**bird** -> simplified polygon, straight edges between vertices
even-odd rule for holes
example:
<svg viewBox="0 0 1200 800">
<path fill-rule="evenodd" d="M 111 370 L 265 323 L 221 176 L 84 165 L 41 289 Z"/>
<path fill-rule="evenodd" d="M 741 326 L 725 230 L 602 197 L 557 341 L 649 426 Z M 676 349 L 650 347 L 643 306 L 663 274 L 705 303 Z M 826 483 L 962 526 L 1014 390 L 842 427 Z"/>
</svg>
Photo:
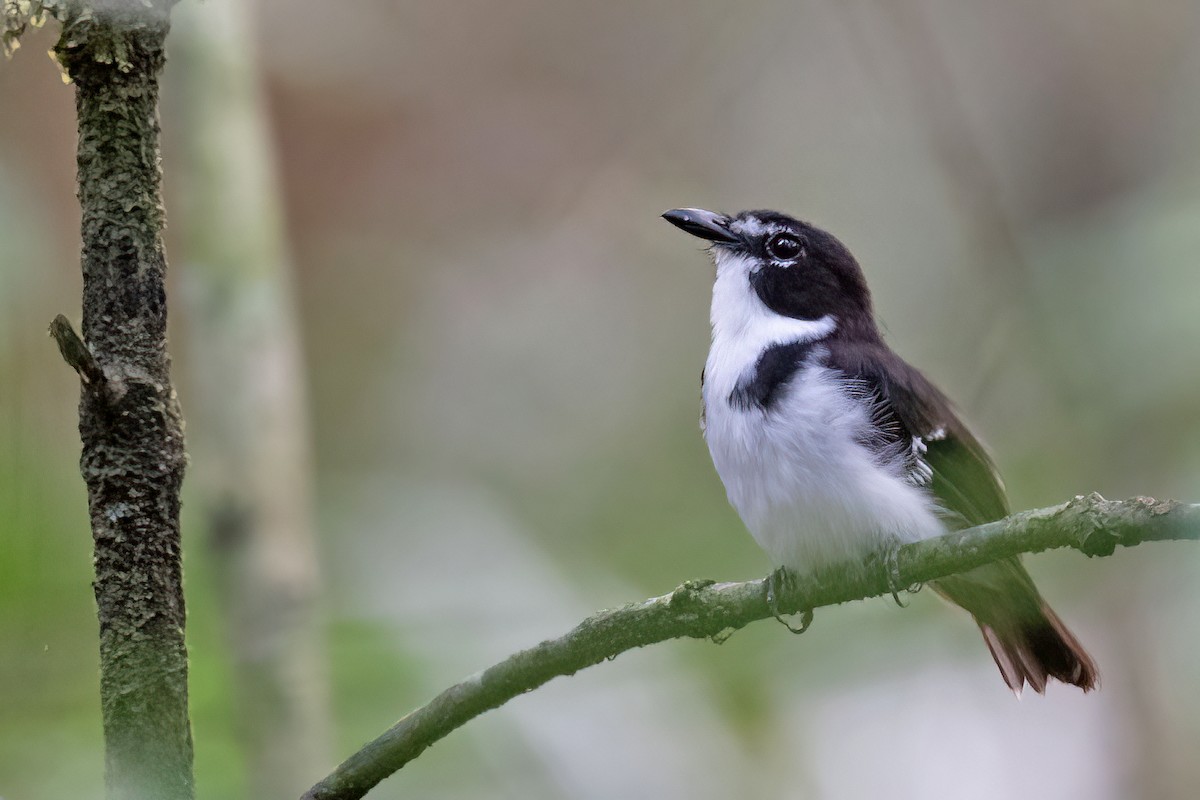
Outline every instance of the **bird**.
<svg viewBox="0 0 1200 800">
<path fill-rule="evenodd" d="M 715 467 L 733 507 L 783 579 L 834 567 L 869 569 L 904 544 L 1000 519 L 1010 513 L 1005 490 L 992 459 L 939 388 L 891 349 L 880 332 L 864 272 L 847 247 L 830 233 L 777 211 L 753 210 L 730 215 L 694 208 L 678 208 L 661 215 L 682 230 L 705 241 L 716 268 L 710 315 L 712 342 L 701 377 L 703 405 L 701 426 Z M 1006 684 L 1018 697 L 1026 684 L 1041 695 L 1051 678 L 1089 692 L 1098 686 L 1098 672 L 1091 657 L 1042 597 L 1025 568 L 1015 556 L 931 582 L 932 589 L 973 616 Z"/>
</svg>

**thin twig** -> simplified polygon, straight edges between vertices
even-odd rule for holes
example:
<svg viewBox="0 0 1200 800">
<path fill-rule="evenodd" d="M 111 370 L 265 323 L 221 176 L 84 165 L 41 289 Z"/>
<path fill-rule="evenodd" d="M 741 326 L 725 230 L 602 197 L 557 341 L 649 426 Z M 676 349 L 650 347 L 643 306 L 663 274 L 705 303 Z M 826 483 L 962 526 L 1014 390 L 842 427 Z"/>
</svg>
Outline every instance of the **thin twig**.
<svg viewBox="0 0 1200 800">
<path fill-rule="evenodd" d="M 709 638 L 719 641 L 750 622 L 771 617 L 765 579 L 738 583 L 688 582 L 668 594 L 593 615 L 563 636 L 524 650 L 448 689 L 360 749 L 304 795 L 302 800 L 350 800 L 364 796 L 373 786 L 408 763 L 436 741 L 474 717 L 559 676 L 571 674 L 626 651 L 672 638 Z M 1094 494 L 1054 507 L 1018 513 L 1002 520 L 900 548 L 897 560 L 900 585 L 920 584 L 1019 554 L 1070 546 L 1090 556 L 1110 556 L 1118 545 L 1129 547 L 1145 541 L 1200 539 L 1200 506 L 1143 498 L 1112 502 Z M 779 610 L 792 613 L 890 593 L 887 570 L 833 569 L 800 579 L 779 595 Z"/>
</svg>

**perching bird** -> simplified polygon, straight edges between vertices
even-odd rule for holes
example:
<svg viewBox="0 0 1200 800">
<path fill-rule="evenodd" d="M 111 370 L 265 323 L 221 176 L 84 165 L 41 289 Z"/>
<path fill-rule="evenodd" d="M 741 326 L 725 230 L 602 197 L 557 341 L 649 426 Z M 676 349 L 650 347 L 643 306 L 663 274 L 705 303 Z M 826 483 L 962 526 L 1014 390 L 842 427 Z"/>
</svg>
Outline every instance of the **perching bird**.
<svg viewBox="0 0 1200 800">
<path fill-rule="evenodd" d="M 885 345 L 874 318 L 870 294 L 862 270 L 847 248 L 829 233 L 775 211 L 747 211 L 731 217 L 699 209 L 675 209 L 662 216 L 681 229 L 707 241 L 717 269 L 711 309 L 712 343 L 702 377 L 705 439 L 729 499 L 754 537 L 778 568 L 804 573 L 835 563 L 864 565 L 903 544 L 1005 517 L 1009 511 L 1003 487 L 990 458 L 937 387 Z M 1091 658 L 1043 599 L 1016 557 L 933 582 L 935 591 L 972 614 L 1008 686 L 1018 694 L 1026 683 L 1041 694 L 1049 677 L 1090 691 L 1099 679 Z"/>
</svg>

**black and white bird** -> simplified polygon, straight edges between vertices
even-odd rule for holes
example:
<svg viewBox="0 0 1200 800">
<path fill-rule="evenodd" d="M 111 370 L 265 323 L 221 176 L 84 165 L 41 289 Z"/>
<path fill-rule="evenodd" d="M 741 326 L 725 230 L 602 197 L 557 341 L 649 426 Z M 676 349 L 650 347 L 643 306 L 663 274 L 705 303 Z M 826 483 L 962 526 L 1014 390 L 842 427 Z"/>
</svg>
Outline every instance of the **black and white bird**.
<svg viewBox="0 0 1200 800">
<path fill-rule="evenodd" d="M 1003 487 L 989 456 L 936 386 L 887 347 L 875 322 L 870 294 L 861 268 L 847 248 L 829 233 L 775 211 L 745 211 L 733 217 L 699 209 L 675 209 L 662 215 L 674 225 L 709 242 L 716 273 L 711 310 L 712 342 L 702 377 L 703 427 L 714 465 L 745 525 L 778 568 L 806 573 L 833 564 L 865 564 L 899 545 L 1005 517 L 1009 511 Z M 1015 557 L 935 582 L 935 591 L 972 614 L 1008 686 L 1018 694 L 1026 683 L 1041 694 L 1049 677 L 1090 691 L 1099 679 L 1091 658 L 1041 597 L 1025 569 Z"/>
</svg>

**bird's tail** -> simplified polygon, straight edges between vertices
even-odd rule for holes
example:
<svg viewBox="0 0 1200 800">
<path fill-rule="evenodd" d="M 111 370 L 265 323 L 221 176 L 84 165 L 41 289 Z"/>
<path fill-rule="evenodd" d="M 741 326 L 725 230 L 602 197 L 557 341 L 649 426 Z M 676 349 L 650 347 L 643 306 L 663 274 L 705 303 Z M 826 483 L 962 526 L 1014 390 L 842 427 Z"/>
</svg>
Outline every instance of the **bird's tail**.
<svg viewBox="0 0 1200 800">
<path fill-rule="evenodd" d="M 1019 695 L 1025 684 L 1042 694 L 1049 678 L 1080 687 L 1086 692 L 1097 687 L 1099 675 L 1093 661 L 1074 636 L 1041 597 L 1028 574 L 1015 558 L 983 566 L 962 574 L 946 578 L 930 584 L 939 594 L 970 612 L 979 625 L 986 643 L 1007 685 Z"/>
</svg>

